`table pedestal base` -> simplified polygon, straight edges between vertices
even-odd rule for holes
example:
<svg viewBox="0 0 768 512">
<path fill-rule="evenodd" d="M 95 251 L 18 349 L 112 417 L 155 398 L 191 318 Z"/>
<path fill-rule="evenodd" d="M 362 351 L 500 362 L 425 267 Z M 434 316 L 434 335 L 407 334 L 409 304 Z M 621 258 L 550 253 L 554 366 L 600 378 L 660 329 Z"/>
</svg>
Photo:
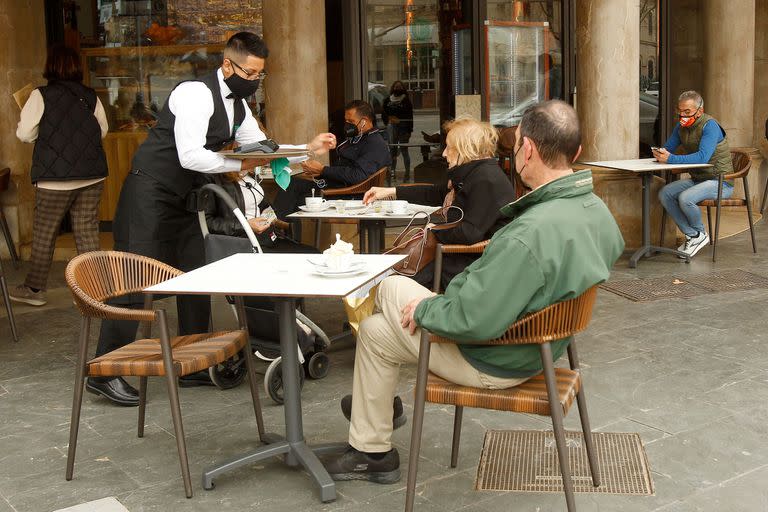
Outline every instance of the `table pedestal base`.
<svg viewBox="0 0 768 512">
<path fill-rule="evenodd" d="M 222 474 L 267 458 L 283 455 L 285 464 L 292 467 L 303 466 L 309 473 L 319 486 L 321 501 L 326 502 L 334 501 L 336 497 L 335 484 L 315 454 L 342 451 L 349 445 L 343 443 L 327 444 L 311 447 L 306 444 L 303 433 L 299 378 L 298 371 L 304 371 L 298 363 L 296 324 L 295 298 L 276 298 L 277 308 L 279 315 L 280 339 L 282 359 L 284 398 L 284 406 L 286 434 L 284 438 L 273 434 L 268 434 L 262 437 L 263 442 L 270 443 L 250 453 L 235 456 L 216 466 L 203 470 L 202 485 L 204 489 L 209 490 L 214 486 L 213 480 Z"/>
<path fill-rule="evenodd" d="M 690 263 L 690 255 L 671 248 L 650 245 L 639 248 L 630 258 L 629 263 L 629 268 L 636 268 L 638 261 L 644 257 L 650 257 L 654 255 L 654 253 L 663 253 L 675 255 L 679 257 L 684 258 L 686 263 Z"/>
</svg>

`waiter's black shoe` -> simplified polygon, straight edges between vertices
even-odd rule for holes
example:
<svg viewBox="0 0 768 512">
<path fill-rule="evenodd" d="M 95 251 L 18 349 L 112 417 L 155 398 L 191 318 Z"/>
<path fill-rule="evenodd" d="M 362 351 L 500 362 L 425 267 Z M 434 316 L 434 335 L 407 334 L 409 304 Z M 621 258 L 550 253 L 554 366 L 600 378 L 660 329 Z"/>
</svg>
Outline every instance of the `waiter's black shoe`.
<svg viewBox="0 0 768 512">
<path fill-rule="evenodd" d="M 209 371 L 207 369 L 195 373 L 180 377 L 179 378 L 179 386 L 182 387 L 209 386 L 213 386 L 215 385 L 210 378 Z"/>
<path fill-rule="evenodd" d="M 404 413 L 403 405 L 399 396 L 395 396 L 393 402 L 393 430 L 402 427 L 407 422 L 407 417 Z M 349 422 L 351 418 L 352 395 L 345 395 L 341 401 L 341 405 L 342 413 Z"/>
<path fill-rule="evenodd" d="M 125 406 L 139 406 L 139 394 L 137 390 L 129 384 L 121 377 L 89 377 L 86 382 L 86 391 L 106 398 L 118 405 Z"/>
</svg>

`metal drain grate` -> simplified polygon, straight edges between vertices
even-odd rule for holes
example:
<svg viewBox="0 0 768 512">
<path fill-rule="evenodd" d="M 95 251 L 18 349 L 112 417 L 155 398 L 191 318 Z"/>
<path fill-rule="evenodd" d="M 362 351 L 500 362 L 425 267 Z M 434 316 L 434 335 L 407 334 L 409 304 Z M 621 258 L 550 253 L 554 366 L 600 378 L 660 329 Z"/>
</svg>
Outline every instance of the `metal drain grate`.
<svg viewBox="0 0 768 512">
<path fill-rule="evenodd" d="M 687 298 L 705 294 L 763 288 L 768 288 L 768 278 L 742 270 L 732 270 L 680 277 L 672 276 L 644 279 L 637 279 L 610 281 L 602 284 L 601 288 L 616 294 L 637 302 L 676 298 Z"/>
<path fill-rule="evenodd" d="M 545 492 L 563 492 L 562 481 L 553 431 L 517 431 L 487 431 L 477 473 L 476 490 Z M 593 486 L 582 432 L 565 432 L 573 484 L 575 492 L 599 493 L 633 495 L 654 495 L 654 490 L 646 455 L 638 433 L 592 433 L 597 455 L 601 484 L 598 488 Z"/>
<path fill-rule="evenodd" d="M 621 280 L 602 283 L 601 288 L 637 302 L 676 298 L 687 298 L 699 295 L 711 293 L 709 289 L 698 286 L 686 280 L 679 279 L 674 277 L 662 277 L 664 278 L 641 279 Z"/>
<path fill-rule="evenodd" d="M 742 270 L 736 269 L 737 270 L 724 271 L 692 276 L 687 277 L 687 281 L 697 286 L 708 289 L 712 292 L 717 292 L 736 291 L 763 288 L 768 288 L 768 278 Z"/>
</svg>

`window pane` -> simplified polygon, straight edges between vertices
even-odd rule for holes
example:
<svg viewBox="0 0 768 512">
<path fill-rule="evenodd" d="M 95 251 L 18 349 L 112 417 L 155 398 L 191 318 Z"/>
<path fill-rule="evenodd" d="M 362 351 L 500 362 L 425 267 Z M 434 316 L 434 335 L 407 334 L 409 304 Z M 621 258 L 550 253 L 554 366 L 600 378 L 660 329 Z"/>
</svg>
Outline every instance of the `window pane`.
<svg viewBox="0 0 768 512">
<path fill-rule="evenodd" d="M 648 157 L 652 156 L 650 148 L 661 144 L 660 125 L 660 97 L 659 36 L 658 32 L 659 20 L 659 0 L 641 0 L 639 4 L 640 12 L 640 48 L 639 75 L 640 93 L 639 112 L 640 116 L 639 145 L 639 153 L 641 157 Z"/>
</svg>

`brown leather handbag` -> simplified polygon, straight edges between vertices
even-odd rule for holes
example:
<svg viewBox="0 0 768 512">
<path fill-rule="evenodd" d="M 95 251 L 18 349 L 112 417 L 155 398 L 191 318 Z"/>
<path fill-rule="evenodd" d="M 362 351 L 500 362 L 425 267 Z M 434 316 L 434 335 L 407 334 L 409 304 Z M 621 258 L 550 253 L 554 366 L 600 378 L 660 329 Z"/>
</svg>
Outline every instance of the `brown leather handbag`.
<svg viewBox="0 0 768 512">
<path fill-rule="evenodd" d="M 392 268 L 395 272 L 404 276 L 413 277 L 435 259 L 436 248 L 438 243 L 434 232 L 454 228 L 462 221 L 464 214 L 460 207 L 449 206 L 439 209 L 431 216 L 425 212 L 415 212 L 408 224 L 395 240 L 392 248 L 385 252 L 385 254 L 404 254 L 408 256 Z M 461 215 L 457 221 L 447 222 L 449 209 L 457 209 Z M 447 221 L 427 228 L 430 221 L 437 217 L 441 217 Z M 412 227 L 418 217 L 424 217 L 424 227 Z"/>
</svg>

